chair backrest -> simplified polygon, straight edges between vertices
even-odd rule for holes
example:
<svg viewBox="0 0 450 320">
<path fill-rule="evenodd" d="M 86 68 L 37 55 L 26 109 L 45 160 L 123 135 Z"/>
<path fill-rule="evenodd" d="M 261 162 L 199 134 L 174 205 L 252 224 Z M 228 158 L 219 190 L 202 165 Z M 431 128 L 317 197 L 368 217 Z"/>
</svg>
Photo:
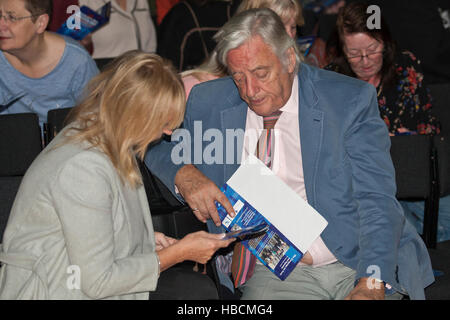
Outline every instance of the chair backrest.
<svg viewBox="0 0 450 320">
<path fill-rule="evenodd" d="M 2 240 L 3 234 L 9 215 L 12 206 L 23 176 L 30 165 L 42 149 L 42 145 L 41 132 L 37 115 L 33 113 L 25 113 L 23 114 L 9 114 L 0 116 L 0 243 Z"/>
<path fill-rule="evenodd" d="M 442 132 L 441 134 L 445 136 L 450 137 L 450 83 L 443 83 L 441 84 L 433 84 L 428 86 L 430 90 L 431 95 L 433 99 L 433 103 L 432 112 L 437 118 L 441 122 Z"/>
<path fill-rule="evenodd" d="M 39 125 L 38 116 L 33 113 L 22 113 L 20 114 L 9 114 L 0 116 L 0 176 L 16 176 L 23 175 L 31 163 L 40 152 L 42 148 L 41 130 Z"/>
<path fill-rule="evenodd" d="M 103 70 L 110 62 L 114 60 L 114 58 L 98 58 L 94 60 L 97 66 L 100 71 L 104 71 Z"/>
<path fill-rule="evenodd" d="M 441 84 L 435 84 L 429 85 L 430 92 L 433 98 L 433 103 L 432 112 L 441 123 L 441 134 L 434 137 L 434 144 L 437 150 L 439 178 L 440 196 L 445 196 L 450 194 L 450 83 L 443 83 Z"/>
<path fill-rule="evenodd" d="M 438 135 L 434 137 L 433 143 L 436 148 L 437 152 L 438 163 L 439 181 L 440 197 L 442 197 L 450 194 L 450 136 L 444 136 Z"/>
<path fill-rule="evenodd" d="M 18 190 L 23 177 L 24 176 L 0 176 L 0 243 L 2 243 L 3 235 L 5 229 L 7 224 L 10 212 L 16 196 Z"/>
<path fill-rule="evenodd" d="M 47 116 L 47 121 L 44 127 L 44 135 L 45 145 L 48 145 L 55 136 L 63 129 L 65 125 L 65 121 L 68 115 L 72 108 L 61 108 L 59 109 L 53 109 L 48 111 Z"/>
<path fill-rule="evenodd" d="M 406 135 L 404 136 L 395 136 L 391 137 L 391 155 L 395 170 L 396 175 L 397 193 L 397 198 L 401 199 L 418 198 L 424 199 L 430 196 L 430 184 L 432 180 L 431 169 L 431 156 L 432 140 L 430 136 L 424 135 Z"/>
</svg>

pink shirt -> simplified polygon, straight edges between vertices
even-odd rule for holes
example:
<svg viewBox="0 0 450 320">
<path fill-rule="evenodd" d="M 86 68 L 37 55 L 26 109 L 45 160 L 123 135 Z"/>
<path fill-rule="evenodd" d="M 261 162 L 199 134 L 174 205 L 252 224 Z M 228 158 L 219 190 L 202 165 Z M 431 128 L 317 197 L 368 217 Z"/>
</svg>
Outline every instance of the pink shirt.
<svg viewBox="0 0 450 320">
<path fill-rule="evenodd" d="M 207 81 L 217 79 L 218 77 L 214 75 L 212 75 L 208 73 L 201 73 L 201 75 L 202 79 L 200 80 L 196 77 L 193 75 L 183 76 L 182 80 L 184 84 L 186 96 L 186 101 L 188 97 L 192 88 L 197 84 Z"/>
<path fill-rule="evenodd" d="M 275 143 L 274 156 L 272 168 L 273 172 L 306 201 L 307 201 L 304 179 L 302 162 L 298 113 L 299 108 L 298 101 L 298 80 L 295 76 L 291 95 L 287 103 L 279 110 L 283 111 L 275 126 Z M 251 141 L 257 141 L 257 137 L 252 137 L 251 135 L 259 135 L 263 127 L 263 118 L 248 108 L 246 123 L 245 133 L 249 138 L 244 139 L 244 148 L 242 158 L 242 162 L 246 159 L 249 153 L 254 154 L 256 145 Z M 313 259 L 313 266 L 317 267 L 338 261 L 319 236 L 313 243 L 308 251 L 311 255 Z"/>
</svg>

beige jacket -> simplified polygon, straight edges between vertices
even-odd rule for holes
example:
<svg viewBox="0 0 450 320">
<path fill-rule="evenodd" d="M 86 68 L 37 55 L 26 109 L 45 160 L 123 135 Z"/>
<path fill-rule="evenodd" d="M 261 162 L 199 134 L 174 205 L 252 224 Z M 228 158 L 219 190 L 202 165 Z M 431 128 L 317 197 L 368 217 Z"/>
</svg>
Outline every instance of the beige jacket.
<svg viewBox="0 0 450 320">
<path fill-rule="evenodd" d="M 156 31 L 151 15 L 147 0 L 127 0 L 127 10 L 122 9 L 115 0 L 111 0 L 111 10 L 110 21 L 92 34 L 92 39 L 94 48 L 93 59 L 102 58 L 114 58 L 127 51 L 132 50 L 140 50 L 144 52 L 151 53 L 156 51 L 157 41 Z M 79 0 L 80 6 L 85 5 L 94 10 L 98 10 L 109 1 L 103 0 Z"/>
<path fill-rule="evenodd" d="M 0 260 L 4 263 L 0 270 L 0 299 L 148 299 L 148 292 L 156 288 L 159 272 L 158 258 L 155 249 L 154 233 L 147 198 L 143 187 L 134 190 L 123 184 L 108 157 L 97 149 L 73 143 L 53 148 L 57 144 L 61 144 L 63 130 L 35 160 L 24 177 L 13 206 L 3 239 L 3 249 L 0 253 Z"/>
</svg>

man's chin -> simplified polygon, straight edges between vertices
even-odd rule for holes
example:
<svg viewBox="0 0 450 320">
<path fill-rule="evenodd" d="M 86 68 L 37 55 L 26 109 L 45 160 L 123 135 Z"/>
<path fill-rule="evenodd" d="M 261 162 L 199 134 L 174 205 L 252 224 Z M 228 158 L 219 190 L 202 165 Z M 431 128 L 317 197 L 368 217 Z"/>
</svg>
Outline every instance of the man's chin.
<svg viewBox="0 0 450 320">
<path fill-rule="evenodd" d="M 257 115 L 262 116 L 268 116 L 272 114 L 276 111 L 280 109 L 281 108 L 275 108 L 271 106 L 256 106 L 253 105 L 249 106 L 251 110 L 255 112 Z"/>
</svg>

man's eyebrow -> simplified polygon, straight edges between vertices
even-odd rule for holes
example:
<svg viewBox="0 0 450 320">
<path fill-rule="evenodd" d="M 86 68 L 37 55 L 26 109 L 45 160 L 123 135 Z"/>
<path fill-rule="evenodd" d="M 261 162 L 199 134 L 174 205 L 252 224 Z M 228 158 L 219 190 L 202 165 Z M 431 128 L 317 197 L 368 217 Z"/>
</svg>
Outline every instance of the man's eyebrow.
<svg viewBox="0 0 450 320">
<path fill-rule="evenodd" d="M 250 70 L 250 72 L 254 73 L 255 72 L 259 70 L 266 70 L 270 68 L 269 66 L 259 66 L 255 68 Z"/>
<path fill-rule="evenodd" d="M 260 70 L 266 70 L 270 69 L 270 66 L 260 66 L 256 67 L 253 69 L 249 69 L 250 73 L 253 73 Z M 234 76 L 238 74 L 243 74 L 243 72 L 241 71 L 237 71 L 233 72 L 229 71 L 229 75 L 233 77 Z"/>
</svg>

